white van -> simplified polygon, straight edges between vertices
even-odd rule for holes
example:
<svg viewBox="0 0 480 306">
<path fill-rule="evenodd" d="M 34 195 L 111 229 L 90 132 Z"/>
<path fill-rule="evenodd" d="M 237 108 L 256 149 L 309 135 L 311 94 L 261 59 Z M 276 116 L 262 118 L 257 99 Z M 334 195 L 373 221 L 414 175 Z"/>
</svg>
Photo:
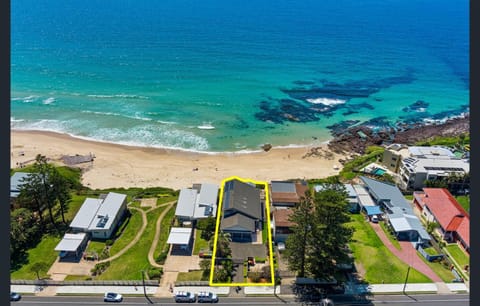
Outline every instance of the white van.
<svg viewBox="0 0 480 306">
<path fill-rule="evenodd" d="M 371 218 L 371 222 L 376 223 L 378 223 L 379 220 L 377 215 L 373 215 Z"/>
</svg>

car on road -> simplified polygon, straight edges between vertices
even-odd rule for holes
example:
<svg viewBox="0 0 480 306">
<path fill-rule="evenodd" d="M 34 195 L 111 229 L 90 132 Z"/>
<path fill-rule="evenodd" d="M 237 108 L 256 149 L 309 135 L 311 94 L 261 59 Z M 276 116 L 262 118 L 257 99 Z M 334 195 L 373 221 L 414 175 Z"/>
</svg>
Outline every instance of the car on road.
<svg viewBox="0 0 480 306">
<path fill-rule="evenodd" d="M 182 302 L 194 303 L 196 300 L 196 296 L 192 292 L 180 291 L 175 293 L 174 298 L 175 302 L 179 303 Z"/>
<path fill-rule="evenodd" d="M 216 303 L 219 301 L 218 297 L 215 293 L 209 292 L 199 292 L 197 298 L 198 303 Z"/>
<path fill-rule="evenodd" d="M 19 293 L 15 292 L 10 292 L 10 301 L 19 301 L 21 299 L 21 295 Z"/>
<path fill-rule="evenodd" d="M 122 302 L 123 298 L 124 297 L 120 294 L 111 292 L 106 292 L 104 296 L 104 302 Z"/>
</svg>

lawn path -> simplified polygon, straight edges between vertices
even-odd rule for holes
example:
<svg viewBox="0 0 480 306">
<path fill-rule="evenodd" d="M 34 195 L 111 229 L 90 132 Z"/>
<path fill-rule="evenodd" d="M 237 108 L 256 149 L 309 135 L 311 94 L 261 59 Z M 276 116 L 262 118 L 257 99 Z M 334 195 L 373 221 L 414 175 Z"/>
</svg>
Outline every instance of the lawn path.
<svg viewBox="0 0 480 306">
<path fill-rule="evenodd" d="M 163 266 L 164 265 L 157 264 L 153 256 L 158 243 L 159 238 L 161 229 L 161 223 L 163 219 L 166 214 L 176 202 L 177 201 L 172 201 L 159 206 L 168 206 L 162 213 L 158 218 L 156 224 L 156 229 L 154 238 L 151 247 L 149 251 L 148 256 L 149 263 L 153 266 L 158 268 L 162 268 Z"/>
</svg>

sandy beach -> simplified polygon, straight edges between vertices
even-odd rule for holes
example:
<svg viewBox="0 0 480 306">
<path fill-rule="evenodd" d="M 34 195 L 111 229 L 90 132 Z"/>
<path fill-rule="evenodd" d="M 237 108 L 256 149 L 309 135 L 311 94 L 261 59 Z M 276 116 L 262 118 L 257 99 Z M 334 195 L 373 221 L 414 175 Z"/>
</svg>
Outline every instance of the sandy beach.
<svg viewBox="0 0 480 306">
<path fill-rule="evenodd" d="M 337 161 L 345 156 L 336 154 L 326 157 L 325 153 L 330 152 L 324 144 L 317 151 L 320 155 L 304 156 L 311 151 L 312 147 L 296 148 L 274 148 L 267 152 L 243 154 L 239 153 L 205 154 L 163 149 L 126 146 L 85 140 L 58 133 L 33 131 L 11 131 L 11 167 L 16 168 L 21 164 L 32 164 L 37 154 L 41 154 L 60 164 L 62 163 L 61 157 L 65 155 L 87 155 L 91 153 L 95 156 L 94 161 L 76 165 L 84 169 L 82 179 L 83 184 L 93 189 L 100 189 L 112 187 L 146 187 L 159 186 L 177 189 L 189 187 L 194 183 L 208 182 L 219 183 L 225 178 L 233 176 L 265 181 L 299 178 L 321 178 L 337 174 L 342 165 Z"/>
</svg>

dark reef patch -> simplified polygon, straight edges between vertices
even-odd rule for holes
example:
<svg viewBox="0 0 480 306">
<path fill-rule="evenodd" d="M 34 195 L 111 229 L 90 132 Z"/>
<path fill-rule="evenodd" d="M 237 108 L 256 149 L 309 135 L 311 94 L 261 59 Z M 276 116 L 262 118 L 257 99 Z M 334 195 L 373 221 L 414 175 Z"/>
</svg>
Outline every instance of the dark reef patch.
<svg viewBox="0 0 480 306">
<path fill-rule="evenodd" d="M 282 124 L 289 121 L 294 122 L 306 122 L 319 121 L 321 117 L 331 117 L 339 109 L 345 108 L 344 116 L 357 113 L 359 109 L 364 108 L 372 110 L 373 106 L 365 102 L 353 105 L 348 105 L 348 101 L 353 98 L 367 98 L 383 89 L 388 88 L 394 85 L 410 83 L 415 80 L 412 69 L 407 69 L 403 75 L 378 79 L 379 80 L 365 80 L 349 81 L 342 84 L 322 79 L 317 81 L 305 80 L 297 80 L 293 82 L 294 86 L 290 88 L 280 88 L 282 92 L 288 95 L 290 99 L 276 99 L 266 96 L 259 104 L 260 109 L 255 115 L 255 119 L 278 124 Z M 345 103 L 312 103 L 308 101 L 316 99 L 332 99 L 345 101 Z M 381 101 L 381 98 L 375 98 L 376 101 Z"/>
<path fill-rule="evenodd" d="M 429 103 L 422 100 L 417 100 L 417 101 L 410 105 L 402 109 L 403 112 L 425 112 L 429 105 Z"/>
</svg>

